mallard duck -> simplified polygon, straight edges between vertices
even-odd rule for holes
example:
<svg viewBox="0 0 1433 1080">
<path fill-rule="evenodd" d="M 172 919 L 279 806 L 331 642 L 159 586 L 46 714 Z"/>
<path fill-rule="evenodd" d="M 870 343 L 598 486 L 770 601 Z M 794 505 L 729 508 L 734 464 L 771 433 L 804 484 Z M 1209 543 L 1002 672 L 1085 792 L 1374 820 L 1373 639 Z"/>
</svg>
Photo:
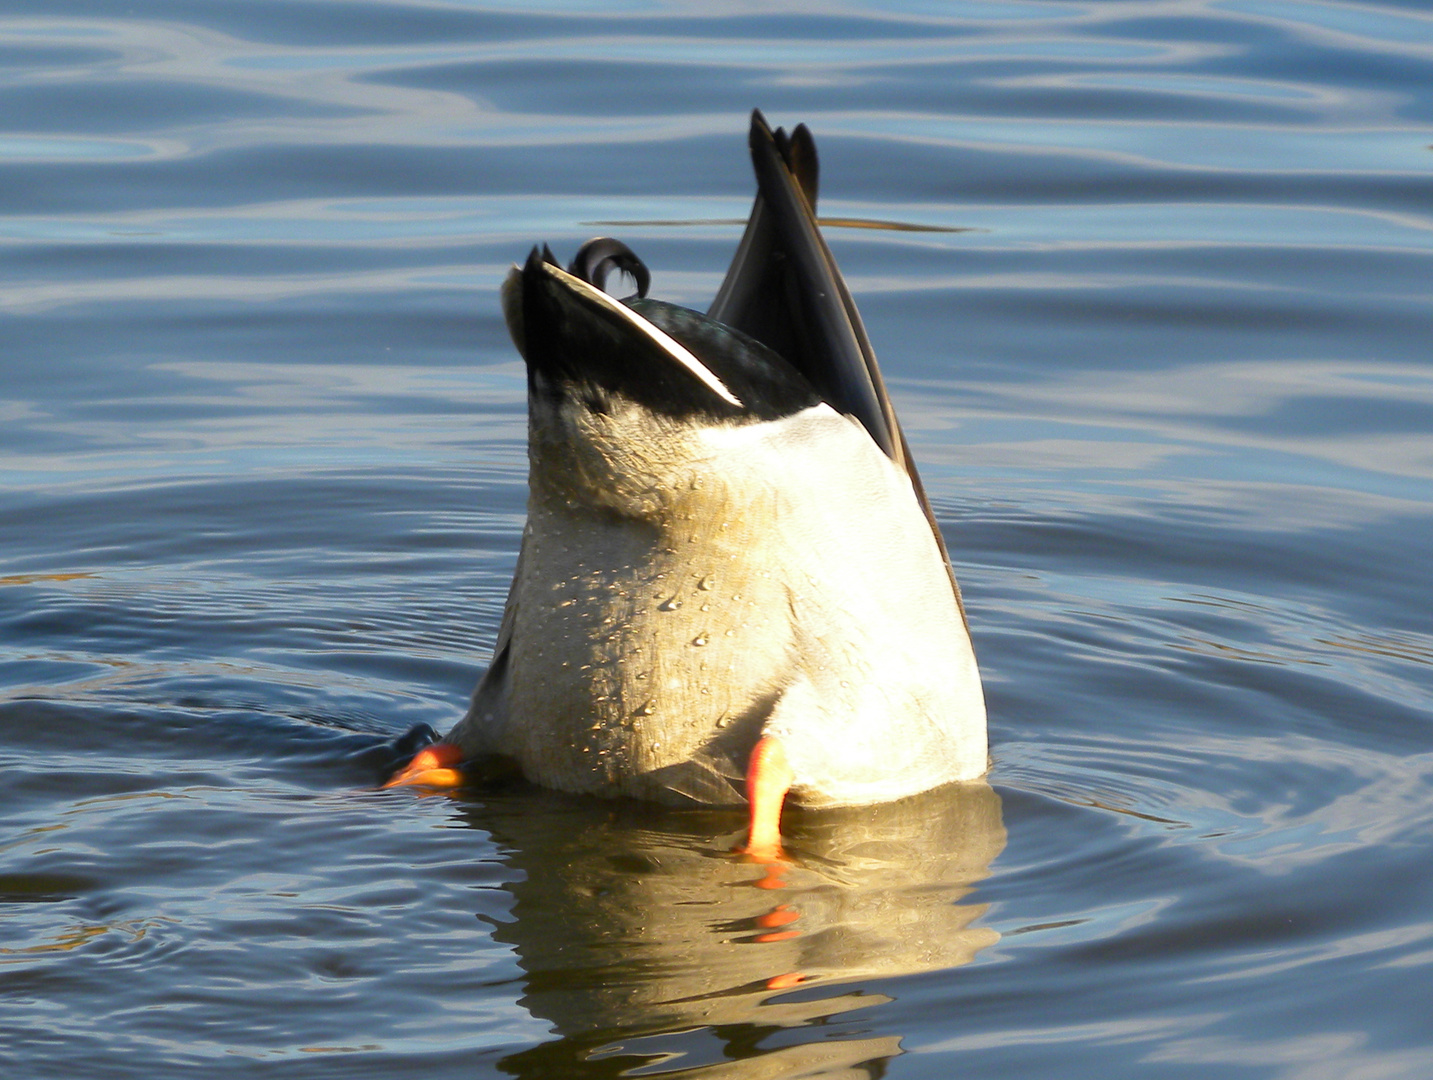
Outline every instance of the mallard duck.
<svg viewBox="0 0 1433 1080">
<path fill-rule="evenodd" d="M 773 131 L 756 111 L 749 133 L 759 192 L 738 251 L 707 314 L 648 298 L 649 273 L 627 246 L 605 237 L 585 244 L 565 270 L 545 247 L 511 270 L 502 290 L 503 313 L 528 372 L 530 487 L 528 519 L 493 658 L 465 716 L 442 740 L 421 750 L 389 783 L 461 784 L 464 763 L 501 758 L 535 784 L 570 792 L 750 807 L 749 852 L 779 853 L 781 809 L 788 800 L 815 807 L 877 804 L 982 775 L 988 766 L 984 698 L 959 589 L 855 305 L 816 222 L 817 156 L 809 130 Z M 638 293 L 620 301 L 603 290 L 613 269 L 635 279 Z"/>
</svg>

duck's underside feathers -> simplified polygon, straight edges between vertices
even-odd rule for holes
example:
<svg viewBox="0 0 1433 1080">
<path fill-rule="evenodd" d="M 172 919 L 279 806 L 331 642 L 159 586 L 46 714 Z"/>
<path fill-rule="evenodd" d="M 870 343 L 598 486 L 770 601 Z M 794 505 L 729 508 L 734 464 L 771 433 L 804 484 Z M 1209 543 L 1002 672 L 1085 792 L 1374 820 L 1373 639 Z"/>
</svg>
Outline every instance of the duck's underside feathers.
<svg viewBox="0 0 1433 1080">
<path fill-rule="evenodd" d="M 446 738 L 467 753 L 509 756 L 532 781 L 565 790 L 718 803 L 741 802 L 740 776 L 757 739 L 779 737 L 795 772 L 792 797 L 815 804 L 874 804 L 982 773 L 986 767 L 984 706 L 958 588 L 859 315 L 815 220 L 818 171 L 814 143 L 804 125 L 787 135 L 755 112 L 749 139 L 759 189 L 749 222 L 721 288 L 706 315 L 647 297 L 648 271 L 626 245 L 606 238 L 587 243 L 564 271 L 549 251 L 536 249 L 504 287 L 504 313 L 529 370 L 531 478 L 528 522 L 493 661 L 464 720 Z M 637 282 L 637 296 L 618 301 L 602 290 L 614 270 Z"/>
</svg>

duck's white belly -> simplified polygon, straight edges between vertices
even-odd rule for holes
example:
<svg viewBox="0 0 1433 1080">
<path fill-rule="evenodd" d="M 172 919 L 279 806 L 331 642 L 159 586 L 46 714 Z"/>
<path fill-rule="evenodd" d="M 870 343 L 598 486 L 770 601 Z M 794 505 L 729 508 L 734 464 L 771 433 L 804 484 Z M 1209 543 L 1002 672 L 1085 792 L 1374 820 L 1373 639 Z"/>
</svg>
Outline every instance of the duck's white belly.
<svg viewBox="0 0 1433 1080">
<path fill-rule="evenodd" d="M 797 775 L 791 796 L 817 805 L 885 802 L 986 771 L 984 705 L 974 658 L 938 549 L 906 479 L 853 424 L 823 407 L 779 422 L 714 435 L 709 473 L 695 487 L 666 496 L 666 513 L 642 520 L 587 508 L 534 491 L 514 595 L 506 706 L 490 740 L 535 782 L 564 790 L 664 798 L 680 792 L 704 802 L 740 802 L 745 755 L 763 733 L 782 737 Z"/>
<path fill-rule="evenodd" d="M 507 731 L 512 752 L 530 780 L 567 790 L 601 792 L 613 789 L 650 798 L 693 781 L 656 773 L 695 759 L 716 763 L 727 775 L 771 707 L 790 662 L 790 631 L 782 585 L 770 570 L 747 558 L 753 539 L 748 526 L 736 521 L 708 536 L 709 523 L 691 524 L 692 532 L 535 507 L 525 540 L 512 645 Z M 726 798 L 706 797 L 701 801 L 739 801 L 741 792 L 727 784 Z"/>
</svg>

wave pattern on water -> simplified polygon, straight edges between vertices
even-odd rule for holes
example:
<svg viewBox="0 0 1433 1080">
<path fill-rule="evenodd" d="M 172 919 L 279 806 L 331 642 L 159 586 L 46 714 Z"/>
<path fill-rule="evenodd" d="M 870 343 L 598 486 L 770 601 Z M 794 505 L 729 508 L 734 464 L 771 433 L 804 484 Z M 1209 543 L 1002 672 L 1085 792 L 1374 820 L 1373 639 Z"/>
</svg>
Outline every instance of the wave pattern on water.
<svg viewBox="0 0 1433 1080">
<path fill-rule="evenodd" d="M 0 763 L 0 1042 L 15 1076 L 641 1076 L 1422 1077 L 1433 1068 L 1427 1021 L 1433 902 L 1433 364 L 1433 19 L 1421 4 L 1247 0 L 798 4 L 305 0 L 10 3 L 0 24 Z M 704 308 L 722 275 L 750 201 L 744 118 L 752 106 L 817 134 L 828 235 L 862 308 L 957 564 L 992 705 L 993 786 L 794 822 L 796 864 L 782 882 L 730 856 L 738 819 L 508 790 L 442 800 L 371 790 L 386 739 L 413 722 L 448 726 L 490 655 L 523 523 L 525 382 L 497 310 L 497 283 L 535 241 L 566 255 L 598 229 L 617 231 L 653 267 L 655 295 Z M 928 232 L 841 226 L 839 221 L 902 223 Z"/>
</svg>

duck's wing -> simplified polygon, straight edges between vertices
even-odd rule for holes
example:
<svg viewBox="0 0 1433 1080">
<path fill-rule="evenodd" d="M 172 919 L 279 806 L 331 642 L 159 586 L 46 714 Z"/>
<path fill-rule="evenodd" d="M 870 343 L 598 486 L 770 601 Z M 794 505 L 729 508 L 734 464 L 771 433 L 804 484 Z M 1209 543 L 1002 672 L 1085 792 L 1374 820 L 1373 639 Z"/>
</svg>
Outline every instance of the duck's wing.
<svg viewBox="0 0 1433 1080">
<path fill-rule="evenodd" d="M 754 110 L 748 139 L 759 188 L 745 232 L 708 315 L 772 348 L 798 369 L 832 407 L 859 420 L 879 448 L 906 472 L 950 574 L 951 586 L 963 619 L 966 615 L 945 544 L 928 501 L 858 311 L 836 263 L 819 230 L 815 214 L 820 169 L 813 138 L 803 123 L 788 136 L 783 129 L 772 130 L 759 110 Z"/>
</svg>

